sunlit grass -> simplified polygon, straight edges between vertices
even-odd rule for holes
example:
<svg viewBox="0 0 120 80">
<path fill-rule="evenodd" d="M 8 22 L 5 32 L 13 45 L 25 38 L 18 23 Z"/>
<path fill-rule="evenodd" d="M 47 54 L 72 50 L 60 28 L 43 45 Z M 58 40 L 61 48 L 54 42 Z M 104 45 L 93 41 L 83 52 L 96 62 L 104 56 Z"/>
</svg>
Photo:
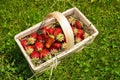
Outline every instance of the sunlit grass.
<svg viewBox="0 0 120 80">
<path fill-rule="evenodd" d="M 25 59 L 16 43 L 14 40 L 14 36 L 18 33 L 24 30 L 41 21 L 46 17 L 46 15 L 54 11 L 58 11 L 62 12 L 66 10 L 75 6 L 82 12 L 83 12 L 88 19 L 95 25 L 99 32 L 99 34 L 93 43 L 91 44 L 82 51 L 78 53 L 75 53 L 63 60 L 56 69 L 53 70 L 52 80 L 119 80 L 120 78 L 120 47 L 120 11 L 120 1 L 118 0 L 86 0 L 88 1 L 82 0 L 30 0 L 26 1 L 22 0 L 1 0 L 0 3 L 0 79 L 5 80 L 23 80 L 28 78 L 32 76 L 33 75 L 30 69 L 28 64 Z M 34 80 L 49 80 L 50 70 L 49 70 L 42 74 L 42 75 L 31 78 Z"/>
</svg>

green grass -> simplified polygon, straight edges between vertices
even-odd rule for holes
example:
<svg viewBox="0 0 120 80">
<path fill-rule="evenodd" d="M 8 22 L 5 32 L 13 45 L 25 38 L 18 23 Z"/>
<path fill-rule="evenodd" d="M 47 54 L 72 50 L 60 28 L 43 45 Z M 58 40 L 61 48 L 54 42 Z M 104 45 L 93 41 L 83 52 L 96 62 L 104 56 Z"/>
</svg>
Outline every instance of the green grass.
<svg viewBox="0 0 120 80">
<path fill-rule="evenodd" d="M 93 43 L 88 46 L 83 50 L 81 52 L 72 54 L 71 56 L 64 59 L 57 68 L 53 70 L 53 72 L 51 80 L 120 80 L 120 11 L 120 0 L 0 0 L 0 80 L 24 80 L 32 76 L 33 75 L 31 71 L 30 70 L 29 66 L 21 52 L 18 46 L 14 40 L 14 36 L 18 33 L 43 20 L 48 13 L 49 15 L 49 13 L 57 10 L 62 12 L 66 10 L 75 6 L 82 12 L 83 12 L 91 22 L 95 25 L 99 32 L 99 34 Z M 32 80 L 49 80 L 50 70 L 47 71 L 41 75 L 32 78 Z"/>
</svg>

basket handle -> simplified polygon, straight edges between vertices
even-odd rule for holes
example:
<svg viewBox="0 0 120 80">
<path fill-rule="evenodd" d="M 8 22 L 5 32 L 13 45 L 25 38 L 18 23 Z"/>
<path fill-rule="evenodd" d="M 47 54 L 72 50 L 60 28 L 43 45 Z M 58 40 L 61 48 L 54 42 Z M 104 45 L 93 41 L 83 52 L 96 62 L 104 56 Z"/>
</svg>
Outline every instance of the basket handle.
<svg viewBox="0 0 120 80">
<path fill-rule="evenodd" d="M 69 49 L 74 46 L 74 35 L 71 27 L 68 21 L 65 16 L 61 13 L 57 11 L 53 12 L 47 15 L 46 19 L 53 18 L 55 18 L 59 23 L 60 24 L 64 34 L 65 34 L 66 39 L 67 49 Z"/>
</svg>

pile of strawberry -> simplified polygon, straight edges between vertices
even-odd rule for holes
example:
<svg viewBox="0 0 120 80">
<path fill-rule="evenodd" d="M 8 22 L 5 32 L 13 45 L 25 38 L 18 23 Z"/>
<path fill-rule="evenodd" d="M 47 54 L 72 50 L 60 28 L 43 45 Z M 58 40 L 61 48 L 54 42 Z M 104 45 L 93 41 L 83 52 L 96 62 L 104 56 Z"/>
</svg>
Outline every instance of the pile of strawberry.
<svg viewBox="0 0 120 80">
<path fill-rule="evenodd" d="M 66 41 L 65 36 L 59 24 L 57 23 L 55 24 L 50 24 L 52 25 L 42 27 L 42 28 L 35 32 L 25 37 L 20 40 L 22 45 L 26 52 L 30 57 L 32 61 L 36 64 L 37 62 L 37 64 L 45 61 L 53 57 L 60 52 L 66 49 Z M 71 16 L 67 18 L 69 19 L 68 20 L 70 24 L 74 34 L 75 44 L 81 41 L 89 35 L 84 31 L 82 22 L 79 22 L 81 21 Z"/>
</svg>

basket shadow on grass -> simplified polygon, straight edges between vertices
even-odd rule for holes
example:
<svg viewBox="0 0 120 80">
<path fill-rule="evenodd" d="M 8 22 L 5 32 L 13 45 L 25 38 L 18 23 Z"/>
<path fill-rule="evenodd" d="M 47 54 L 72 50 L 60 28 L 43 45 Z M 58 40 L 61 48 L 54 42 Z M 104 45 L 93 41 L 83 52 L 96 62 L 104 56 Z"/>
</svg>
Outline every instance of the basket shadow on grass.
<svg viewBox="0 0 120 80">
<path fill-rule="evenodd" d="M 11 56 L 10 57 L 11 60 L 8 62 L 10 63 L 14 60 L 15 60 L 14 64 L 15 63 L 14 67 L 16 70 L 16 75 L 18 79 L 21 78 L 25 80 L 38 79 L 36 78 L 43 79 L 44 78 L 49 79 L 50 75 L 51 69 L 41 73 L 34 74 L 31 70 L 28 63 L 27 62 L 23 55 L 21 51 L 17 45 L 15 45 L 15 49 L 14 47 L 11 51 L 10 49 L 10 54 L 5 57 Z M 52 76 L 54 75 L 53 73 Z"/>
<path fill-rule="evenodd" d="M 29 67 L 29 65 L 25 59 L 22 53 L 19 48 L 19 47 L 16 46 L 16 48 L 14 48 L 10 51 L 10 55 L 7 56 L 10 56 L 12 60 L 15 60 L 14 65 L 15 63 L 14 67 L 16 70 L 16 75 L 18 75 L 18 77 L 23 77 L 25 79 L 30 78 L 28 77 L 32 76 L 33 73 L 31 71 Z"/>
</svg>

